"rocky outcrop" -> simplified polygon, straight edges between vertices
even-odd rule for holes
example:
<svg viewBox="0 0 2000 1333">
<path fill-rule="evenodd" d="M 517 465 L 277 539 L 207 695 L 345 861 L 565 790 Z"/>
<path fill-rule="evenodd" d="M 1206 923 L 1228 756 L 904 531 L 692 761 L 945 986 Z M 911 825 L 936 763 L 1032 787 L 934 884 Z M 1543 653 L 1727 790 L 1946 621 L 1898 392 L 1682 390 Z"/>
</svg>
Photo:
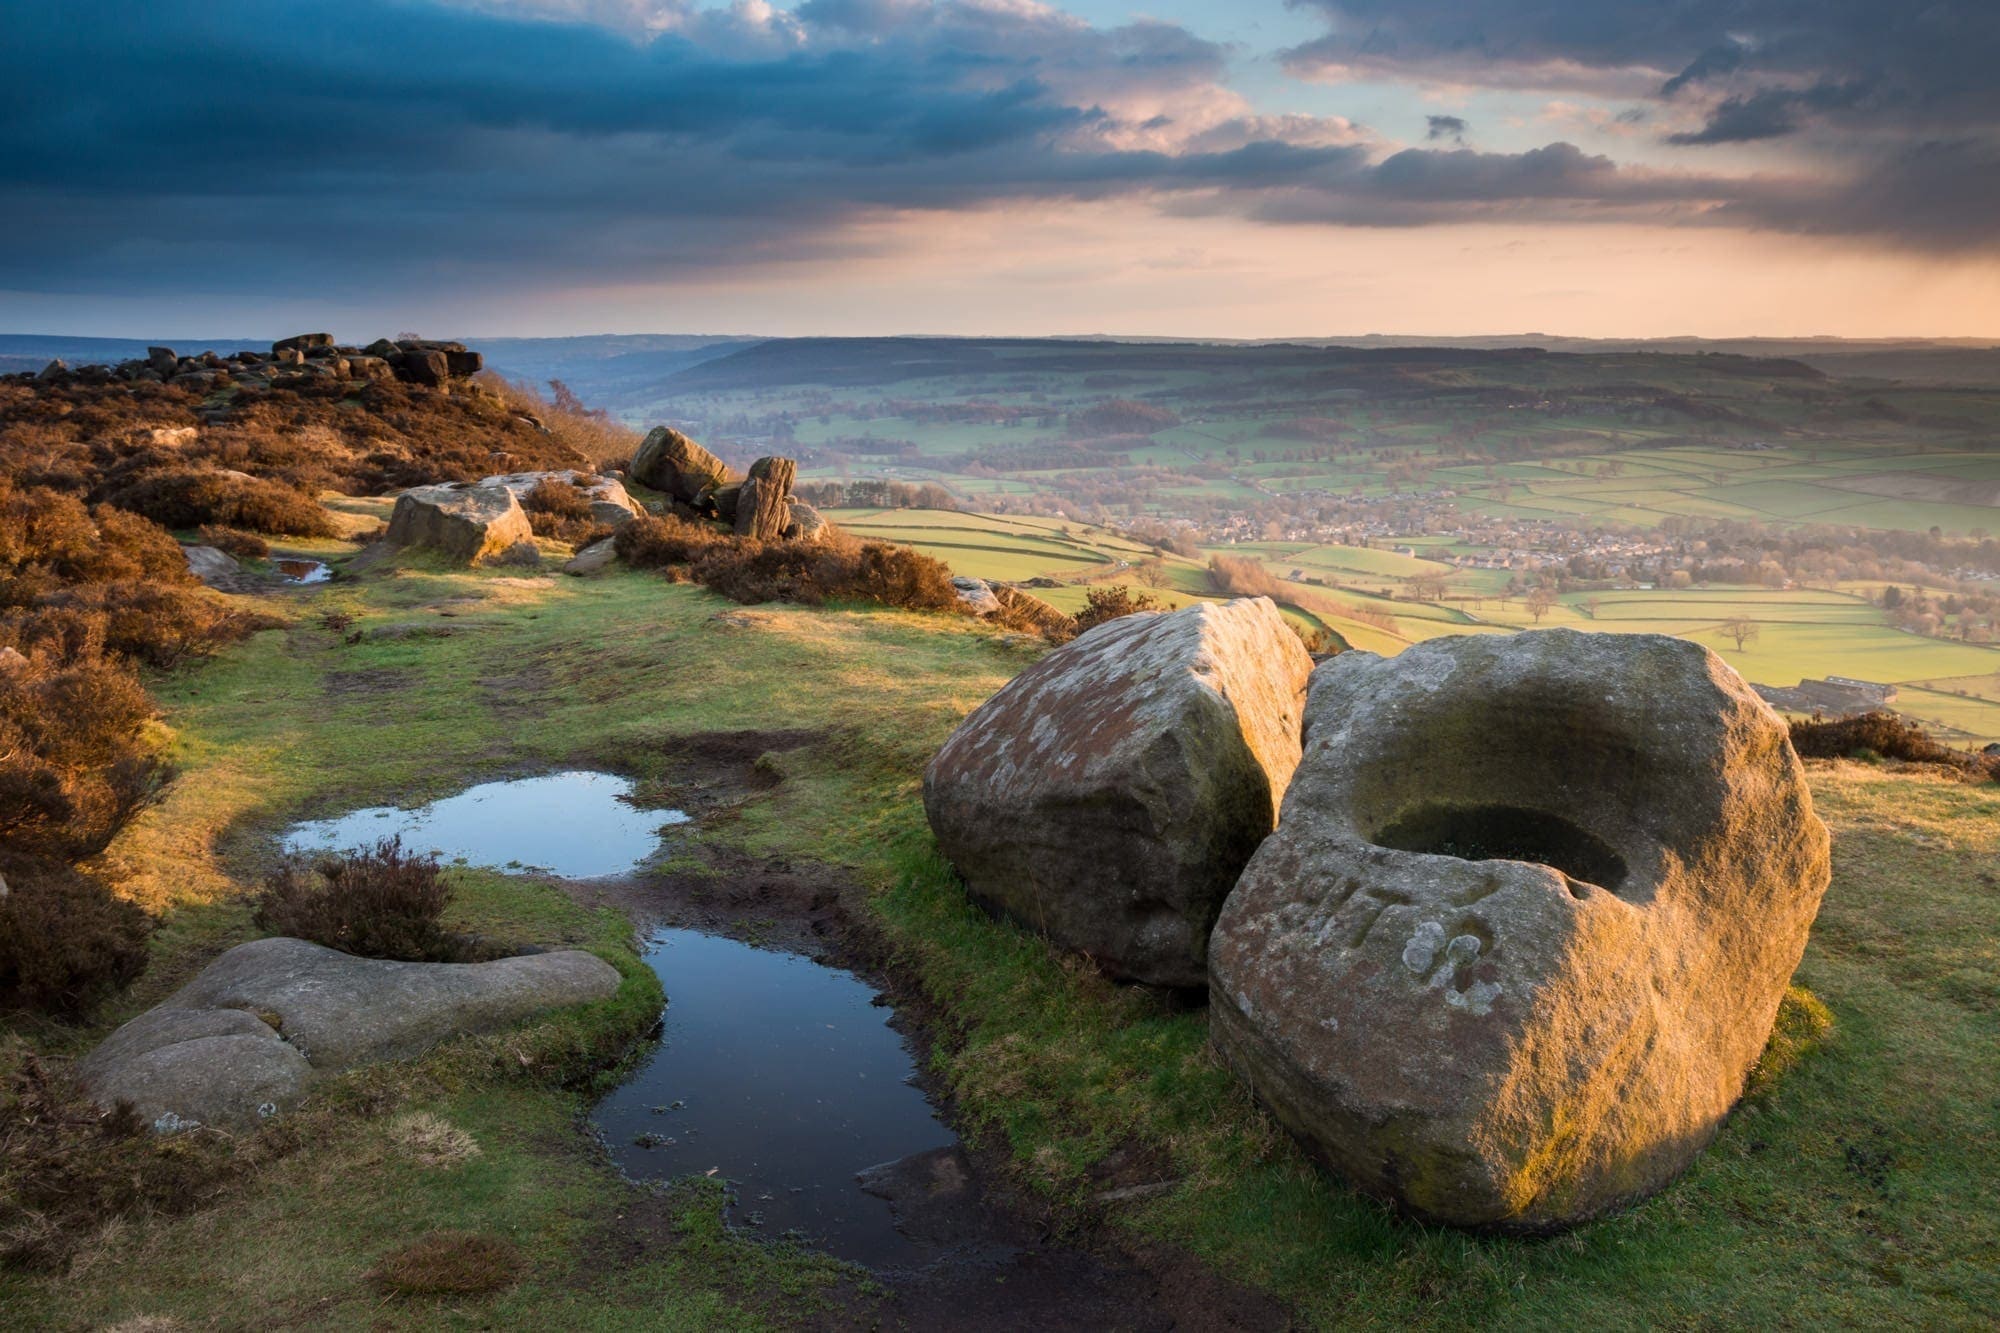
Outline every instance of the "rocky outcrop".
<svg viewBox="0 0 2000 1333">
<path fill-rule="evenodd" d="M 999 615 L 1003 607 L 993 588 L 983 580 L 964 576 L 954 576 L 951 581 L 959 602 L 967 614 L 982 618 Z"/>
<path fill-rule="evenodd" d="M 450 483 L 414 488 L 397 496 L 386 536 L 391 545 L 432 549 L 469 566 L 484 557 L 501 554 L 517 543 L 534 543 L 528 517 L 511 489 L 497 485 Z"/>
<path fill-rule="evenodd" d="M 1208 930 L 1246 861 L 1269 833 L 1299 754 L 1300 711 L 1311 659 L 1268 599 L 1258 598 L 1131 616 L 1105 623 L 1043 658 L 971 714 L 942 747 L 925 774 L 924 805 L 940 846 L 975 897 L 1044 933 L 1060 946 L 1085 952 L 1114 976 L 1180 988 L 1205 984 Z"/>
<path fill-rule="evenodd" d="M 1361 1188 L 1433 1221 L 1525 1231 L 1557 1229 L 1653 1191 L 1681 1171 L 1716 1131 L 1764 1046 L 1828 880 L 1828 844 L 1782 722 L 1713 652 L 1681 639 L 1558 631 L 1431 640 L 1390 659 L 1348 652 L 1315 671 L 1305 721 L 1305 745 L 1276 833 L 1258 850 L 1225 907 L 1210 944 L 1213 1042 L 1268 1107 L 1310 1150 Z"/>
<path fill-rule="evenodd" d="M 103 1106 L 126 1102 L 163 1131 L 204 1124 L 240 1126 L 294 1107 L 320 1077 L 369 1063 L 416 1056 L 453 1037 L 507 1029 L 544 1010 L 606 998 L 621 984 L 617 970 L 590 953 L 570 950 L 471 964 L 404 963 L 359 958 L 300 940 L 277 938 L 246 943 L 225 953 L 173 997 L 118 1029 L 77 1066 L 85 1090 Z"/>
<path fill-rule="evenodd" d="M 523 500 L 543 481 L 549 480 L 567 483 L 582 492 L 589 502 L 593 520 L 615 527 L 622 525 L 641 511 L 617 478 L 571 470 L 511 473 L 484 478 L 478 485 L 504 487 Z"/>
<path fill-rule="evenodd" d="M 187 357 L 168 347 L 149 347 L 147 356 L 117 364 L 70 367 L 56 360 L 33 378 L 40 383 L 165 383 L 204 392 L 226 389 L 253 395 L 272 388 L 295 388 L 316 383 L 396 378 L 409 383 L 442 386 L 479 372 L 484 358 L 461 343 L 415 339 L 379 340 L 364 350 L 336 344 L 329 333 L 300 334 L 275 342 L 268 354 L 247 350 L 221 356 L 211 350 Z"/>
<path fill-rule="evenodd" d="M 683 503 L 694 505 L 703 492 L 739 481 L 740 477 L 717 457 L 682 433 L 669 427 L 661 426 L 650 431 L 635 453 L 628 470 L 630 477 L 640 484 L 662 492 Z"/>
<path fill-rule="evenodd" d="M 736 534 L 760 541 L 775 541 L 781 539 L 792 520 L 790 508 L 791 490 L 796 474 L 796 463 L 789 458 L 766 456 L 754 462 L 738 496 L 733 518 Z"/>
<path fill-rule="evenodd" d="M 790 505 L 790 518 L 784 533 L 785 539 L 800 541 L 818 541 L 833 531 L 832 526 L 813 505 L 798 499 L 794 495 Z"/>
<path fill-rule="evenodd" d="M 569 575 L 581 577 L 599 573 L 616 562 L 617 557 L 613 538 L 604 538 L 576 552 L 562 567 L 562 572 Z"/>
</svg>

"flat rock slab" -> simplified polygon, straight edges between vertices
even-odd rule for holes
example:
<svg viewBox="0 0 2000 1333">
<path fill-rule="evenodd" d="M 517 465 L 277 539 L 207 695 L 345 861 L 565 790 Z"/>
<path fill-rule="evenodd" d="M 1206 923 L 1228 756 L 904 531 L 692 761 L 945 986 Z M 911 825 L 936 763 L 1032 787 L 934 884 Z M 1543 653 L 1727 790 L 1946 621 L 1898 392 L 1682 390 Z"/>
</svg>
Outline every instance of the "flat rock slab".
<svg viewBox="0 0 2000 1333">
<path fill-rule="evenodd" d="M 1086 953 L 1112 976 L 1181 989 L 1205 985 L 1207 938 L 1220 906 L 1257 845 L 1269 834 L 1298 755 L 1302 702 L 1312 660 L 1271 602 L 1260 597 L 1129 616 L 1105 623 L 1044 657 L 973 712 L 945 743 L 925 773 L 924 800 L 932 830 L 974 897 L 1044 933 L 1058 946 Z"/>
<path fill-rule="evenodd" d="M 276 938 L 246 943 L 225 953 L 169 1000 L 119 1028 L 78 1065 L 83 1084 L 102 1105 L 126 1100 L 158 1127 L 170 1129 L 196 1124 L 242 1125 L 295 1106 L 316 1078 L 371 1062 L 414 1057 L 454 1037 L 503 1030 L 543 1011 L 605 998 L 621 984 L 618 971 L 591 953 L 569 950 L 470 964 L 407 963 L 359 958 L 301 940 Z"/>
<path fill-rule="evenodd" d="M 1782 722 L 1715 653 L 1674 637 L 1557 631 L 1434 639 L 1391 658 L 1344 653 L 1314 671 L 1302 751 L 1276 832 L 1256 851 L 1211 938 L 1211 1034 L 1218 1050 L 1303 1145 L 1362 1189 L 1433 1222 L 1524 1232 L 1556 1230 L 1652 1192 L 1681 1172 L 1716 1132 L 1764 1047 L 1829 878 L 1828 842 Z"/>
</svg>

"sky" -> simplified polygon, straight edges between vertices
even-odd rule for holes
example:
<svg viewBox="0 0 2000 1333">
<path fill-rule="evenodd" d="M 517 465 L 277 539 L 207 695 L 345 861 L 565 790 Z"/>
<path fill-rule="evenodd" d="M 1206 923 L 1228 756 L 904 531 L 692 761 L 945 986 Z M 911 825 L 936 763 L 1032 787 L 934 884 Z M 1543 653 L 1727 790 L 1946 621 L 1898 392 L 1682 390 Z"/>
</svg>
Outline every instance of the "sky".
<svg viewBox="0 0 2000 1333">
<path fill-rule="evenodd" d="M 254 336 L 324 328 L 360 341 L 381 335 L 1084 333 L 1248 337 L 1545 332 L 1581 336 L 2000 336 L 2000 0 L 1158 0 L 794 0 L 64 0 L 0 0 L 0 331 L 131 336 Z"/>
</svg>

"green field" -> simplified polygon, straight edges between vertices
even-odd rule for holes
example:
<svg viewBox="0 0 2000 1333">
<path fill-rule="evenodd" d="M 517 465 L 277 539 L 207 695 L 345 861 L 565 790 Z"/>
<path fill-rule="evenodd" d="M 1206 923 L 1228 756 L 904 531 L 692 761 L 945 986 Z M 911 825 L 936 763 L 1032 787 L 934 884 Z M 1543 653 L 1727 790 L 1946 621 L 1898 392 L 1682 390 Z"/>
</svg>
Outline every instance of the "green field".
<svg viewBox="0 0 2000 1333">
<path fill-rule="evenodd" d="M 2000 741 L 2000 648 L 1926 637 L 1893 627 L 1869 597 L 1880 585 L 1858 584 L 1835 590 L 1725 586 L 1563 594 L 1538 622 L 1522 598 L 1500 599 L 1489 570 L 1460 571 L 1441 561 L 1372 548 L 1248 541 L 1211 550 L 1259 560 L 1297 600 L 1284 609 L 1294 623 L 1331 628 L 1351 647 L 1386 654 L 1439 635 L 1565 627 L 1598 632 L 1661 633 L 1695 640 L 1714 650 L 1753 683 L 1790 687 L 1803 679 L 1842 676 L 1895 685 L 1904 692 L 1898 710 L 1935 728 L 1956 744 Z M 1066 612 L 1079 610 L 1091 584 L 1124 584 L 1169 606 L 1216 597 L 1202 560 L 1160 553 L 1109 529 L 1051 519 L 906 509 L 833 511 L 836 522 L 859 535 L 907 543 L 945 562 L 957 573 L 1006 583 L 1053 577 L 1068 586 L 1037 590 L 1037 595 Z M 1401 592 L 1403 581 L 1423 574 L 1447 577 L 1449 591 L 1443 602 L 1412 601 Z M 1740 614 L 1756 622 L 1759 635 L 1740 649 L 1718 630 L 1722 622 Z M 1157 588 L 1141 581 L 1138 566 L 1154 557 L 1162 560 L 1167 583 Z M 1294 571 L 1322 583 L 1291 579 Z"/>
</svg>

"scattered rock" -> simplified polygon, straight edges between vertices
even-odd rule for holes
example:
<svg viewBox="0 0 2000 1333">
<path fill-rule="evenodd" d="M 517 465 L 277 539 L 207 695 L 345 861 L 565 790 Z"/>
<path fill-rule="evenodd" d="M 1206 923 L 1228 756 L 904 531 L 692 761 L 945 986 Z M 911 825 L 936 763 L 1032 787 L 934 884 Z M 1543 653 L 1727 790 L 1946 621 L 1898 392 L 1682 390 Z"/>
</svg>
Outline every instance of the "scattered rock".
<svg viewBox="0 0 2000 1333">
<path fill-rule="evenodd" d="M 69 373 L 66 363 L 60 359 L 55 359 L 50 361 L 36 377 L 37 382 L 47 383 L 67 378 Z"/>
<path fill-rule="evenodd" d="M 584 576 L 600 572 L 615 563 L 617 558 L 613 539 L 605 538 L 578 551 L 562 567 L 563 573 L 575 576 Z"/>
<path fill-rule="evenodd" d="M 237 560 L 218 548 L 210 546 L 195 545 L 182 547 L 190 571 L 207 586 L 229 589 L 237 587 L 242 577 L 242 568 Z"/>
<path fill-rule="evenodd" d="M 538 567 L 542 562 L 540 550 L 532 540 L 523 540 L 512 544 L 498 554 L 487 557 L 485 563 L 497 567 L 512 567 L 519 568 Z"/>
<path fill-rule="evenodd" d="M 0 646 L 0 674 L 27 668 L 30 664 L 28 658 L 12 646 Z"/>
<path fill-rule="evenodd" d="M 639 483 L 686 503 L 694 503 L 703 490 L 738 481 L 739 477 L 718 458 L 688 437 L 670 427 L 660 426 L 647 435 L 632 459 L 629 476 Z"/>
<path fill-rule="evenodd" d="M 798 499 L 794 495 L 790 507 L 790 520 L 782 535 L 789 540 L 814 542 L 831 530 L 831 526 L 814 506 Z"/>
<path fill-rule="evenodd" d="M 735 530 L 738 535 L 765 542 L 780 540 L 792 520 L 789 500 L 796 473 L 796 463 L 788 458 L 769 456 L 758 459 L 751 467 L 748 478 L 743 484 L 734 513 Z"/>
<path fill-rule="evenodd" d="M 717 486 L 704 488 L 696 497 L 694 508 L 699 512 L 710 512 L 723 519 L 733 522 L 738 512 L 744 483 L 730 482 Z"/>
<path fill-rule="evenodd" d="M 960 603 L 969 614 L 983 618 L 994 616 L 1002 612 L 1003 606 L 992 587 L 982 580 L 964 576 L 954 576 L 951 581 Z"/>
<path fill-rule="evenodd" d="M 468 565 L 524 541 L 532 545 L 532 530 L 527 516 L 512 491 L 506 487 L 454 483 L 413 488 L 398 495 L 386 536 L 391 545 L 423 547 L 436 550 Z"/>
<path fill-rule="evenodd" d="M 1043 658 L 971 714 L 941 748 L 925 774 L 924 800 L 931 827 L 972 894 L 1069 948 L 1084 951 L 1114 976 L 1181 988 L 1205 984 L 1208 931 L 1244 865 L 1269 832 L 1298 757 L 1301 708 L 1311 660 L 1269 599 L 1257 598 L 1130 616 L 1103 624 Z"/>
<path fill-rule="evenodd" d="M 1277 831 L 1257 852 L 1225 907 L 1212 939 L 1211 1030 L 1217 1049 L 1302 1143 L 1362 1189 L 1436 1222 L 1532 1232 L 1561 1228 L 1647 1194 L 1673 1178 L 1713 1136 L 1763 1048 L 1828 880 L 1828 844 L 1782 722 L 1715 653 L 1669 636 L 1556 632 L 1433 639 L 1392 659 L 1343 653 L 1313 673 L 1303 752 Z"/>
<path fill-rule="evenodd" d="M 245 1125 L 295 1106 L 318 1077 L 376 1061 L 410 1058 L 454 1037 L 509 1028 L 543 1010 L 605 998 L 620 985 L 617 970 L 588 952 L 566 950 L 471 964 L 402 963 L 358 958 L 298 939 L 262 939 L 230 949 L 169 1000 L 119 1028 L 77 1066 L 86 1090 L 103 1106 L 126 1100 L 155 1126 Z"/>
</svg>

